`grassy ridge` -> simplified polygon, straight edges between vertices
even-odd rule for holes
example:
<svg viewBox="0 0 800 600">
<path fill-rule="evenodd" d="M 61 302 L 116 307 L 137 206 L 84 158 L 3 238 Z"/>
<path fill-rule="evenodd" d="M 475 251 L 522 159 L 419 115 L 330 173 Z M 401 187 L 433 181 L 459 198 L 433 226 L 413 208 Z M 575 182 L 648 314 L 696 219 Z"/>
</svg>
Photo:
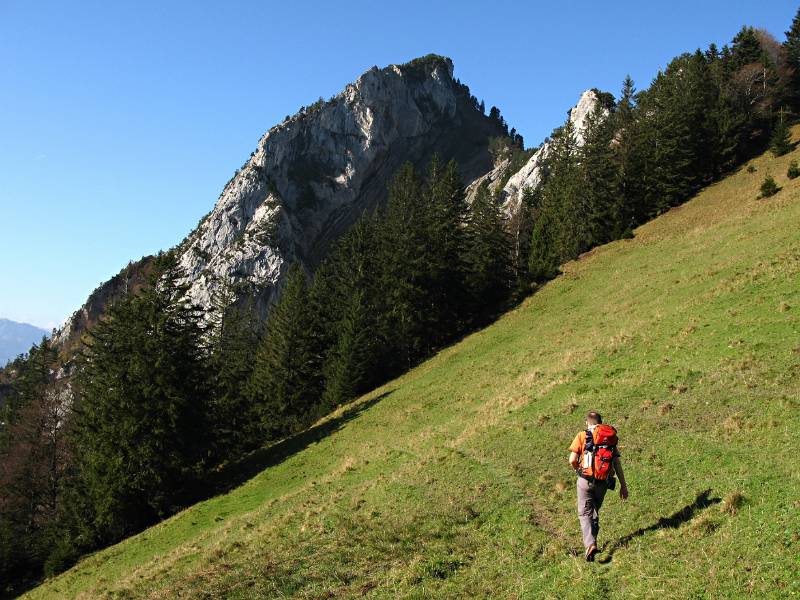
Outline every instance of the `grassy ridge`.
<svg viewBox="0 0 800 600">
<path fill-rule="evenodd" d="M 300 448 L 231 492 L 199 504 L 125 542 L 87 558 L 70 571 L 30 592 L 29 598 L 371 597 L 376 598 L 582 598 L 601 593 L 609 597 L 788 597 L 800 595 L 800 469 L 791 461 L 800 436 L 800 180 L 786 180 L 786 168 L 797 152 L 777 160 L 767 154 L 753 161 L 756 172 L 741 171 L 707 189 L 691 202 L 638 229 L 635 239 L 611 243 L 566 266 L 563 275 L 490 327 L 445 350 L 405 376 L 345 407 L 314 431 L 290 442 Z M 589 408 L 598 409 L 619 427 L 631 498 L 625 503 L 609 494 L 602 514 L 600 563 L 583 563 L 574 500 L 574 478 L 566 463 L 568 445 Z M 784 189 L 770 200 L 756 200 L 759 184 L 769 171 Z"/>
</svg>

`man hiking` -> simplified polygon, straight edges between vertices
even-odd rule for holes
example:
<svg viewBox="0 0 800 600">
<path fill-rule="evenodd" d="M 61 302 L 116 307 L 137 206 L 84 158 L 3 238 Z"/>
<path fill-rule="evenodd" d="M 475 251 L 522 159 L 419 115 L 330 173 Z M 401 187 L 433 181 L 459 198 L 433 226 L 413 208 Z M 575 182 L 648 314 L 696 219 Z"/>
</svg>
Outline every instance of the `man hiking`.
<svg viewBox="0 0 800 600">
<path fill-rule="evenodd" d="M 607 489 L 614 489 L 616 484 L 615 475 L 620 479 L 620 499 L 627 500 L 628 492 L 617 446 L 617 432 L 612 426 L 602 424 L 602 415 L 592 410 L 586 416 L 586 429 L 578 433 L 570 446 L 569 464 L 577 472 L 577 509 L 582 532 L 586 560 L 592 562 L 598 550 L 597 543 L 597 536 L 599 528 L 599 512 Z"/>
</svg>

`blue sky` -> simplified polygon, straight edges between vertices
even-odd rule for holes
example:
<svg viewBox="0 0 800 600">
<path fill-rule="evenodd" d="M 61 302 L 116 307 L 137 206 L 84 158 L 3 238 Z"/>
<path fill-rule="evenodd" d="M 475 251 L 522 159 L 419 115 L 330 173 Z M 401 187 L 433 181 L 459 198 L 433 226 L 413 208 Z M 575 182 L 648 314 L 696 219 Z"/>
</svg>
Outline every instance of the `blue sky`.
<svg viewBox="0 0 800 600">
<path fill-rule="evenodd" d="M 561 2 L 446 2 L 405 0 L 401 2 L 222 2 L 186 1 L 42 2 L 35 0 L 0 0 L 0 316 L 49 328 L 60 323 L 83 302 L 92 289 L 132 260 L 178 243 L 212 207 L 225 182 L 246 159 L 265 130 L 305 104 L 337 92 L 369 67 L 404 61 L 431 51 L 452 57 L 458 77 L 488 106 L 495 104 L 531 146 L 539 143 L 563 118 L 582 90 L 594 86 L 616 93 L 628 72 L 642 88 L 672 56 L 712 42 L 726 43 L 744 23 L 766 28 L 782 40 L 798 4 L 783 1 Z"/>
</svg>

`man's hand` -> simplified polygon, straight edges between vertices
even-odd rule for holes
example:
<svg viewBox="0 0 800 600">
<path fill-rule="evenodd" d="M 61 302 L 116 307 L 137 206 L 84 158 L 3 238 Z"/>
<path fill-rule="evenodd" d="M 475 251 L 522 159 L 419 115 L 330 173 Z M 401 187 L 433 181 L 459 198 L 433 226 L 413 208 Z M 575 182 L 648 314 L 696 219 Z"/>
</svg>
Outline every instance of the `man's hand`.
<svg viewBox="0 0 800 600">
<path fill-rule="evenodd" d="M 570 465 L 573 470 L 575 470 L 578 468 L 579 460 L 578 454 L 575 452 L 570 452 L 569 458 L 568 460 Z"/>
<path fill-rule="evenodd" d="M 621 499 L 624 501 L 628 498 L 628 489 L 626 485 L 625 484 L 621 484 L 619 494 Z"/>
</svg>

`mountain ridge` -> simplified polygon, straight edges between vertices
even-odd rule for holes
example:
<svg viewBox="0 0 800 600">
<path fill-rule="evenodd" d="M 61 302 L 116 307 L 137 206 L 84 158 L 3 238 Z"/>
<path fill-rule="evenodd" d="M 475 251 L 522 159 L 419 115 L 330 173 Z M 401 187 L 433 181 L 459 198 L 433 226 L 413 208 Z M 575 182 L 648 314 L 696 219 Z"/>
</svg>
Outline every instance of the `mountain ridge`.
<svg viewBox="0 0 800 600">
<path fill-rule="evenodd" d="M 468 87 L 453 77 L 453 60 L 437 55 L 427 55 L 405 63 L 371 68 L 327 101 L 321 99 L 269 129 L 260 139 L 256 149 L 225 185 L 212 209 L 175 248 L 194 302 L 207 309 L 224 289 L 233 289 L 236 295 L 255 295 L 263 318 L 279 293 L 288 265 L 297 260 L 309 274 L 324 257 L 328 247 L 364 212 L 370 212 L 386 201 L 388 181 L 403 162 L 409 161 L 421 169 L 434 154 L 457 160 L 470 199 L 480 181 L 488 177 L 491 182 L 509 181 L 501 192 L 507 215 L 518 209 L 523 187 L 539 183 L 539 164 L 547 150 L 547 141 L 519 168 L 510 173 L 510 161 L 489 154 L 490 138 L 507 136 L 507 125 L 482 113 Z M 116 275 L 100 285 L 56 333 L 54 339 L 68 354 L 77 346 L 81 335 L 102 315 L 105 304 L 142 284 L 154 257 L 131 262 Z M 597 99 L 594 90 L 586 90 L 569 114 L 578 132 Z"/>
</svg>

